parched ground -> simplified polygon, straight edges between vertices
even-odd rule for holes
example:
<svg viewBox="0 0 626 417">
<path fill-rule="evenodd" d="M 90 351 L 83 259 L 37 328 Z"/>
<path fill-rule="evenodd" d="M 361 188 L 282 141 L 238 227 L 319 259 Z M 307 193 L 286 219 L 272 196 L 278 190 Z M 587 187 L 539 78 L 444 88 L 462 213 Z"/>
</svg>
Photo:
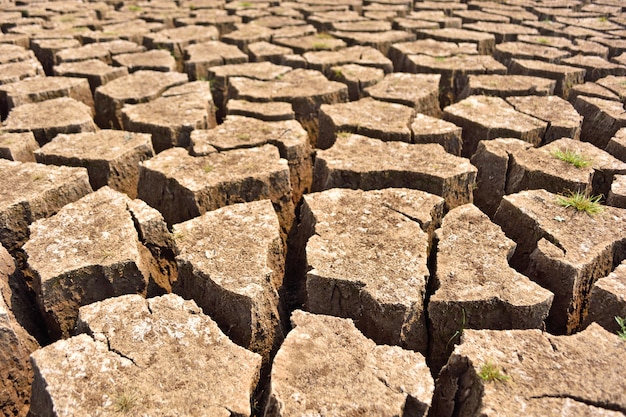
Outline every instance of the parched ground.
<svg viewBox="0 0 626 417">
<path fill-rule="evenodd" d="M 0 0 L 0 415 L 5 416 L 403 416 L 622 416 L 626 414 L 626 103 L 626 5 L 623 0 L 294 0 L 145 0 L 60 1 Z"/>
</svg>

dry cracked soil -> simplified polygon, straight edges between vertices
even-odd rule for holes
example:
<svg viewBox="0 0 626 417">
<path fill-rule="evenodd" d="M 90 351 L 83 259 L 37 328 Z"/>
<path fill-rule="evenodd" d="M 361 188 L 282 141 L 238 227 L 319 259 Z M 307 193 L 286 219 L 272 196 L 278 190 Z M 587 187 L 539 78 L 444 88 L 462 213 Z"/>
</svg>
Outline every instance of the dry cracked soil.
<svg viewBox="0 0 626 417">
<path fill-rule="evenodd" d="M 329 417 L 624 416 L 626 405 L 626 2 L 615 0 L 0 0 L 0 415 L 7 417 L 90 416 Z"/>
</svg>

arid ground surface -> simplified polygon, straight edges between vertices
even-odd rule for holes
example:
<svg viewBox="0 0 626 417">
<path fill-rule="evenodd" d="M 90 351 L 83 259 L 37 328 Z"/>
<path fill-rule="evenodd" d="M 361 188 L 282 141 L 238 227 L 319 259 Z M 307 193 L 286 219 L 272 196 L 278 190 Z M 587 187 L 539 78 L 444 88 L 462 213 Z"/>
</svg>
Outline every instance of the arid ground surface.
<svg viewBox="0 0 626 417">
<path fill-rule="evenodd" d="M 6 416 L 431 416 L 618 416 L 626 414 L 626 5 L 623 0 L 481 0 L 457 1 L 379 0 L 240 0 L 70 1 L 0 0 L 0 414 Z"/>
</svg>

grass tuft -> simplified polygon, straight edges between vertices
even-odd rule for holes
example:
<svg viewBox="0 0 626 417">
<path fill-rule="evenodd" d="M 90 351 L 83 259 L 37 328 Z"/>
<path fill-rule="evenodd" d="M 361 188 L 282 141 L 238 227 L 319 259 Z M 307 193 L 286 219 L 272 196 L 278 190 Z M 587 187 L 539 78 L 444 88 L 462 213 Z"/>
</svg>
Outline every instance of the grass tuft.
<svg viewBox="0 0 626 417">
<path fill-rule="evenodd" d="M 591 161 L 587 159 L 582 155 L 574 151 L 566 149 L 565 150 L 557 149 L 551 155 L 560 160 L 573 165 L 577 168 L 583 168 L 589 166 L 591 163 Z"/>
<path fill-rule="evenodd" d="M 512 378 L 506 375 L 491 362 L 487 361 L 486 363 L 482 365 L 479 371 L 478 375 L 483 381 L 488 382 L 493 382 L 495 381 L 500 382 L 504 382 L 508 381 Z"/>
<path fill-rule="evenodd" d="M 556 203 L 566 208 L 572 207 L 578 211 L 583 211 L 590 215 L 600 214 L 603 210 L 603 207 L 600 202 L 602 195 L 591 196 L 581 192 L 573 192 L 569 191 L 566 195 L 558 195 Z"/>
<path fill-rule="evenodd" d="M 114 405 L 115 411 L 122 413 L 129 413 L 136 405 L 137 399 L 135 395 L 131 393 L 125 392 L 121 392 L 115 399 Z"/>
<path fill-rule="evenodd" d="M 626 318 L 618 317 L 620 316 L 615 316 L 615 319 L 621 329 L 617 331 L 617 335 L 623 340 L 626 341 Z"/>
</svg>

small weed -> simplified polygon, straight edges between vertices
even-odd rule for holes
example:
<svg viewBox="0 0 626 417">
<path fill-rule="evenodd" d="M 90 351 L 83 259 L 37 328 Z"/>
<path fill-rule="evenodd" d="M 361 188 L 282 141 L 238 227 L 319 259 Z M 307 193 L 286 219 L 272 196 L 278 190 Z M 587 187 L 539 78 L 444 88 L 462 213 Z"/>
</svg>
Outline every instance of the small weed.
<svg viewBox="0 0 626 417">
<path fill-rule="evenodd" d="M 585 193 L 579 192 L 573 192 L 569 191 L 566 195 L 558 195 L 556 203 L 566 208 L 572 207 L 578 211 L 583 211 L 590 215 L 598 214 L 602 212 L 603 208 L 600 202 L 602 195 L 590 196 Z"/>
<path fill-rule="evenodd" d="M 136 405 L 137 399 L 135 395 L 131 393 L 124 391 L 118 395 L 115 399 L 114 404 L 115 411 L 122 413 L 127 413 L 131 411 Z"/>
<path fill-rule="evenodd" d="M 459 329 L 451 336 L 446 345 L 446 351 L 447 351 L 450 344 L 450 342 L 451 344 L 456 337 L 460 338 L 463 334 L 466 324 L 466 312 L 464 308 L 462 310 L 461 324 L 460 329 Z"/>
<path fill-rule="evenodd" d="M 324 32 L 321 32 L 316 35 L 316 37 L 319 39 L 333 39 L 333 36 L 329 34 Z"/>
<path fill-rule="evenodd" d="M 129 11 L 134 12 L 141 12 L 143 10 L 140 6 L 134 5 L 129 5 L 128 8 Z"/>
<path fill-rule="evenodd" d="M 511 377 L 506 375 L 501 371 L 491 362 L 488 361 L 482 365 L 479 371 L 478 375 L 483 381 L 488 382 L 495 382 L 493 381 L 501 382 L 505 382 L 511 379 Z"/>
<path fill-rule="evenodd" d="M 178 230 L 173 233 L 172 236 L 175 239 L 173 240 L 177 240 L 181 241 L 184 240 L 186 236 L 184 231 L 182 231 Z"/>
<path fill-rule="evenodd" d="M 592 163 L 582 155 L 574 151 L 566 149 L 565 150 L 557 149 L 552 154 L 552 156 L 560 160 L 575 166 L 577 168 L 583 168 L 588 166 Z"/>
<path fill-rule="evenodd" d="M 615 316 L 615 319 L 621 329 L 617 331 L 617 335 L 623 340 L 626 341 L 626 318 L 618 317 L 620 316 Z"/>
<path fill-rule="evenodd" d="M 433 58 L 435 59 L 435 61 L 441 62 L 445 61 L 447 57 L 441 56 L 437 56 Z"/>
<path fill-rule="evenodd" d="M 205 173 L 209 173 L 213 171 L 214 169 L 215 168 L 211 165 L 205 165 L 203 168 L 203 169 Z"/>
<path fill-rule="evenodd" d="M 540 37 L 542 38 L 538 38 L 538 42 L 541 44 L 546 45 L 548 45 L 552 42 L 546 38 Z"/>
<path fill-rule="evenodd" d="M 352 135 L 352 133 L 347 131 L 339 131 L 336 133 L 336 137 L 341 139 L 345 139 Z"/>
<path fill-rule="evenodd" d="M 36 173 L 31 175 L 31 180 L 34 181 L 38 181 L 44 178 L 44 175 L 40 173 Z"/>
<path fill-rule="evenodd" d="M 237 135 L 237 139 L 241 141 L 245 141 L 246 142 L 250 140 L 250 134 L 245 133 L 243 134 L 239 134 Z"/>
<path fill-rule="evenodd" d="M 330 49 L 330 45 L 328 43 L 324 42 L 315 42 L 312 44 L 312 48 L 315 50 L 317 50 Z"/>
<path fill-rule="evenodd" d="M 343 76 L 343 72 L 339 69 L 333 69 L 333 74 L 335 78 L 342 78 Z"/>
<path fill-rule="evenodd" d="M 240 2 L 239 5 L 240 7 L 247 8 L 252 6 L 252 3 L 250 2 Z"/>
<path fill-rule="evenodd" d="M 597 19 L 601 22 L 607 22 L 608 20 L 607 16 L 602 16 Z"/>
</svg>

